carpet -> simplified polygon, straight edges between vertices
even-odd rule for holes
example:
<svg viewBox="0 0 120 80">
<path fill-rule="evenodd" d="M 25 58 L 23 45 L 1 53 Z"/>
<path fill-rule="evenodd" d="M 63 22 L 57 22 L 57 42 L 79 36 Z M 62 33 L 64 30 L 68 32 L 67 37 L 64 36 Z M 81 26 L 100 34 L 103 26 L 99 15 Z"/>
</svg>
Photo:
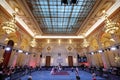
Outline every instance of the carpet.
<svg viewBox="0 0 120 80">
<path fill-rule="evenodd" d="M 61 72 L 56 72 L 53 74 L 51 75 L 68 75 L 70 74 L 66 71 L 59 71 Z"/>
</svg>

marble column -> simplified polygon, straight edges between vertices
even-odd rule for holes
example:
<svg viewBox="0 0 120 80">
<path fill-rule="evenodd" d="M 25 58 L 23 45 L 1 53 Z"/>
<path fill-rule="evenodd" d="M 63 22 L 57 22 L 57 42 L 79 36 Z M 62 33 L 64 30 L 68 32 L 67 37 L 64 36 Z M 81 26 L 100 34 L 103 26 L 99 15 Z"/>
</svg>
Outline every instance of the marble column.
<svg viewBox="0 0 120 80">
<path fill-rule="evenodd" d="M 13 40 L 9 40 L 7 44 L 7 48 L 8 47 L 11 49 L 9 50 L 5 50 L 3 57 L 4 58 L 3 62 L 3 66 L 8 66 L 8 65 L 12 51 L 14 45 L 14 41 Z"/>
</svg>

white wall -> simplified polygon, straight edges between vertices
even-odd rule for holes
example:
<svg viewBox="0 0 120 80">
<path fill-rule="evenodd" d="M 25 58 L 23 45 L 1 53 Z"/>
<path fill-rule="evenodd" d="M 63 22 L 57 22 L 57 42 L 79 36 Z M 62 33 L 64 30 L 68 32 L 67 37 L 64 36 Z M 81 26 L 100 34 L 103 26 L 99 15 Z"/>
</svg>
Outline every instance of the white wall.
<svg viewBox="0 0 120 80">
<path fill-rule="evenodd" d="M 43 49 L 42 54 L 42 61 L 41 66 L 45 66 L 46 58 L 45 60 L 46 56 L 51 56 L 51 66 L 57 66 L 60 62 L 62 65 L 63 66 L 68 66 L 68 56 L 73 56 L 73 65 L 76 66 L 77 64 L 77 54 L 75 53 L 77 53 L 75 49 L 74 51 L 74 48 L 70 45 L 66 45 L 62 44 L 64 45 L 54 44 L 50 44 L 48 45 Z M 72 47 L 72 50 L 70 51 L 68 51 L 67 47 L 70 46 Z M 52 49 L 48 51 L 47 49 L 48 46 Z M 58 54 L 61 54 L 61 56 L 58 56 Z"/>
</svg>

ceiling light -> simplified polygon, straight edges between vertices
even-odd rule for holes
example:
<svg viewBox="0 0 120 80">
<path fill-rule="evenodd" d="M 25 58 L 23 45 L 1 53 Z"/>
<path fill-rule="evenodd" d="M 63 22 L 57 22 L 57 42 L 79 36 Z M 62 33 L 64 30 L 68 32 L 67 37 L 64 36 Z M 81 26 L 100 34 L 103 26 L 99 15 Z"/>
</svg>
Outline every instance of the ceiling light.
<svg viewBox="0 0 120 80">
<path fill-rule="evenodd" d="M 47 41 L 48 45 L 50 42 L 49 38 Z"/>
<path fill-rule="evenodd" d="M 17 29 L 17 25 L 15 24 L 16 22 L 15 18 L 15 14 L 13 14 L 13 19 L 9 21 L 5 22 L 2 23 L 1 26 L 4 31 L 8 34 L 13 33 L 15 33 Z"/>
<path fill-rule="evenodd" d="M 94 53 L 95 52 L 91 52 L 92 56 Z"/>
<path fill-rule="evenodd" d="M 17 12 L 19 11 L 18 8 L 15 8 L 15 13 L 12 14 L 12 19 L 10 21 L 4 22 L 1 24 L 2 29 L 8 34 L 13 33 L 15 33 L 17 31 L 17 27 L 15 17 Z"/>
<path fill-rule="evenodd" d="M 111 47 L 110 49 L 112 50 L 116 50 L 116 47 Z"/>
<path fill-rule="evenodd" d="M 5 49 L 6 51 L 10 51 L 12 49 L 10 47 L 6 47 Z"/>
<path fill-rule="evenodd" d="M 28 52 L 26 52 L 26 55 L 28 55 Z"/>
<path fill-rule="evenodd" d="M 36 35 L 36 32 L 34 32 L 35 34 L 31 42 L 30 43 L 31 48 L 32 47 L 36 47 L 37 43 L 35 39 Z"/>
<path fill-rule="evenodd" d="M 120 62 L 120 57 L 118 55 L 117 57 L 116 55 L 115 60 L 116 63 Z"/>
<path fill-rule="evenodd" d="M 120 1 L 119 0 L 115 0 L 117 1 L 105 12 L 109 15 L 108 16 L 110 15 L 117 10 L 120 6 Z M 87 36 L 100 25 L 105 19 L 103 18 L 99 18 L 101 19 L 98 19 L 96 23 L 86 32 L 86 36 Z"/>
<path fill-rule="evenodd" d="M 99 53 L 102 53 L 104 51 L 102 50 L 98 50 Z"/>
<path fill-rule="evenodd" d="M 37 43 L 35 39 L 34 37 L 33 39 L 30 43 L 31 48 L 32 47 L 34 47 L 38 44 Z"/>
<path fill-rule="evenodd" d="M 59 45 L 61 42 L 60 38 L 58 41 Z"/>
<path fill-rule="evenodd" d="M 84 47 L 88 47 L 89 46 L 89 42 L 87 41 L 85 37 L 85 33 L 82 34 L 84 39 L 83 38 L 83 42 L 81 46 Z"/>
<path fill-rule="evenodd" d="M 84 38 L 82 45 L 84 47 L 88 47 L 89 46 L 89 42 Z"/>
<path fill-rule="evenodd" d="M 6 0 L 0 0 L 0 5 L 11 15 L 17 11 L 15 7 L 15 10 L 13 10 L 7 2 Z M 22 27 L 32 36 L 34 36 L 34 34 L 30 29 L 28 26 L 29 25 L 26 25 L 24 21 L 22 20 L 24 19 L 19 18 L 21 17 L 16 16 L 16 21 L 21 24 Z M 18 11 L 19 11 L 19 10 L 18 9 Z"/>
<path fill-rule="evenodd" d="M 19 54 L 20 53 L 24 52 L 22 50 L 18 50 Z"/>
<path fill-rule="evenodd" d="M 72 42 L 71 38 L 69 41 L 70 45 Z"/>
<path fill-rule="evenodd" d="M 119 23 L 114 22 L 109 19 L 108 18 L 107 13 L 106 15 L 105 11 L 103 11 L 105 19 L 105 32 L 110 34 L 114 34 L 119 28 L 120 27 Z"/>
<path fill-rule="evenodd" d="M 61 39 L 59 38 L 64 39 L 70 39 L 68 38 L 75 39 L 82 39 L 84 37 L 82 36 L 44 36 L 36 35 L 35 38 L 47 38 L 48 39 L 49 38 L 54 39 L 58 38 L 56 39 Z"/>
</svg>

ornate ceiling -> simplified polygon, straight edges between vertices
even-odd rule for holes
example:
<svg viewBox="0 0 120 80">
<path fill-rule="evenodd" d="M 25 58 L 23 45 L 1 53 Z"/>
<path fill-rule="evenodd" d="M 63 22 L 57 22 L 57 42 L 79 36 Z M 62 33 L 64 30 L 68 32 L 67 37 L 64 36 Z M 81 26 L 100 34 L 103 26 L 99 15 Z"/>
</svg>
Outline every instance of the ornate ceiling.
<svg viewBox="0 0 120 80">
<path fill-rule="evenodd" d="M 94 49 L 98 48 L 97 40 L 98 42 L 98 40 L 102 42 L 104 43 L 110 39 L 111 38 L 107 39 L 106 36 L 101 37 L 100 40 L 96 36 L 104 33 L 103 29 L 104 25 L 102 17 L 103 16 L 102 11 L 105 10 L 106 10 L 108 15 L 111 17 L 111 16 L 114 12 L 116 10 L 120 7 L 120 5 L 115 5 L 119 2 L 120 4 L 120 1 L 118 0 L 78 0 L 78 3 L 74 5 L 70 5 L 70 3 L 68 3 L 68 5 L 64 6 L 66 5 L 61 4 L 61 0 L 0 0 L 0 9 L 4 9 L 2 14 L 0 11 L 0 25 L 1 23 L 1 22 L 5 21 L 10 18 L 10 15 L 15 12 L 14 9 L 16 8 L 20 9 L 19 10 L 16 17 L 18 28 L 28 33 L 31 36 L 28 41 L 26 37 L 24 33 L 23 32 L 20 39 L 24 39 L 21 44 L 22 44 L 26 45 L 21 47 L 23 48 L 29 44 L 30 39 L 36 35 L 36 41 L 38 42 L 37 46 L 38 44 L 37 50 L 38 48 L 42 49 L 47 43 L 49 39 L 51 45 L 52 43 L 57 44 L 59 43 L 59 39 L 63 44 L 69 44 L 71 45 L 75 48 L 79 50 L 81 50 L 81 44 L 83 41 L 83 34 L 84 32 L 85 36 L 90 43 L 91 46 L 92 44 Z M 8 38 L 13 38 L 17 44 L 18 39 L 17 37 L 13 37 L 11 34 Z M 1 31 L 0 32 L 0 39 L 1 37 L 6 32 Z M 6 14 L 8 18 L 4 17 Z M 72 43 L 72 44 L 70 42 L 71 39 Z"/>
<path fill-rule="evenodd" d="M 82 37 L 84 32 L 85 36 L 87 36 L 94 30 L 90 30 L 92 27 L 102 15 L 102 11 L 105 10 L 107 11 L 115 2 L 115 0 L 77 0 L 77 4 L 73 5 L 71 5 L 68 1 L 68 5 L 61 4 L 61 0 L 2 0 L 0 3 L 1 3 L 3 7 L 7 10 L 9 14 L 11 14 L 13 13 L 15 8 L 19 8 L 19 12 L 17 14 L 17 20 L 21 25 L 32 37 L 36 35 L 37 35 L 37 38 L 43 38 L 46 36 L 49 38 L 48 36 L 58 36 L 62 37 L 64 36 L 66 37 L 71 36 L 74 38 L 82 38 L 81 35 Z M 55 38 L 59 38 L 60 37 L 57 37 Z M 49 37 L 51 38 L 53 37 Z"/>
</svg>

